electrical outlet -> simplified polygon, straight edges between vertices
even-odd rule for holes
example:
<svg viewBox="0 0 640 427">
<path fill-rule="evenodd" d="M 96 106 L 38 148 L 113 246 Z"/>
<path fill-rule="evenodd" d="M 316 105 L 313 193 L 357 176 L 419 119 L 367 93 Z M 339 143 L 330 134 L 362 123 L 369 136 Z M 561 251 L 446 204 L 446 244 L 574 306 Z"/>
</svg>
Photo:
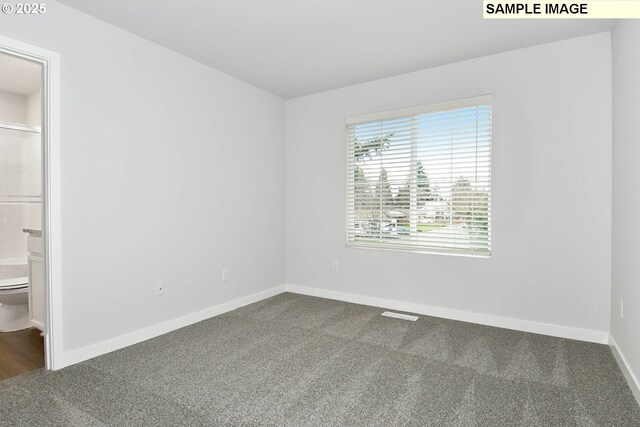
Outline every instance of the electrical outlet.
<svg viewBox="0 0 640 427">
<path fill-rule="evenodd" d="M 339 272 L 339 262 L 336 260 L 334 260 L 332 264 L 332 268 L 333 272 Z"/>
<path fill-rule="evenodd" d="M 230 276 L 229 269 L 227 268 L 223 268 L 222 273 L 222 280 L 224 281 L 228 281 Z"/>
<path fill-rule="evenodd" d="M 165 282 L 163 281 L 159 281 L 157 282 L 156 283 L 156 296 L 163 296 L 165 292 Z"/>
<path fill-rule="evenodd" d="M 621 298 L 620 300 L 620 318 L 623 318 L 624 316 L 624 302 Z"/>
</svg>

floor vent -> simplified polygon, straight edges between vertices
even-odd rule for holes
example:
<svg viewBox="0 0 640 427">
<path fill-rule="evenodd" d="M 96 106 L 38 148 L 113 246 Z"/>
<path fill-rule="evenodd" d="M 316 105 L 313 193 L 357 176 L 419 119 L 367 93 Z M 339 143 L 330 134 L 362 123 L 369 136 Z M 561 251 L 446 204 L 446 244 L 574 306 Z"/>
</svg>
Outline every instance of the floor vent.
<svg viewBox="0 0 640 427">
<path fill-rule="evenodd" d="M 400 319 L 412 321 L 416 321 L 418 318 L 418 316 L 409 315 L 405 314 L 398 313 L 386 311 L 387 312 L 382 313 L 382 317 L 383 316 Z"/>
</svg>

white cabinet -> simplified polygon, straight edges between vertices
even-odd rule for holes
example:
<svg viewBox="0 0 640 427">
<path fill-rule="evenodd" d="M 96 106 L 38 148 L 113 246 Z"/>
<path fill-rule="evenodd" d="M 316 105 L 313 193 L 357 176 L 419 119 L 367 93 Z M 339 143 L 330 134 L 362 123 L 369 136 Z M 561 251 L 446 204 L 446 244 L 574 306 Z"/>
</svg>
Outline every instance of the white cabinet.
<svg viewBox="0 0 640 427">
<path fill-rule="evenodd" d="M 43 331 L 45 327 L 45 286 L 44 269 L 43 246 L 41 234 L 31 232 L 28 236 L 27 246 L 28 248 L 29 287 L 29 309 L 30 319 L 33 326 Z"/>
</svg>

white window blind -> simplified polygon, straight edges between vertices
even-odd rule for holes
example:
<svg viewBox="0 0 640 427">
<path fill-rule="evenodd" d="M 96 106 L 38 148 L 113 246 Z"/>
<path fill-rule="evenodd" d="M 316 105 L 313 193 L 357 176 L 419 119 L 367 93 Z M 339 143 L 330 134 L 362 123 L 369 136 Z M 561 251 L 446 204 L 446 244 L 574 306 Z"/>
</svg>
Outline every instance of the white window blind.
<svg viewBox="0 0 640 427">
<path fill-rule="evenodd" d="M 347 119 L 347 244 L 351 246 L 484 256 L 489 256 L 491 249 L 491 163 L 492 117 L 491 96 L 478 97 L 389 112 L 366 115 Z"/>
</svg>

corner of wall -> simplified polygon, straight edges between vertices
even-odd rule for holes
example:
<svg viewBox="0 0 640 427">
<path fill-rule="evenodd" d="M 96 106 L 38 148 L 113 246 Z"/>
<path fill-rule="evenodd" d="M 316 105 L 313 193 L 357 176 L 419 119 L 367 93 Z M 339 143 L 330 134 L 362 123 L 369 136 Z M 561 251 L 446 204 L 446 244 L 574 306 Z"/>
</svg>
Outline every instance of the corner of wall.
<svg viewBox="0 0 640 427">
<path fill-rule="evenodd" d="M 640 405 L 640 382 L 633 372 L 624 354 L 620 349 L 617 344 L 613 335 L 610 333 L 609 344 L 612 352 L 638 404 Z"/>
<path fill-rule="evenodd" d="M 640 206 L 640 197 L 634 189 L 640 184 L 640 176 L 637 172 L 636 161 L 640 153 L 637 142 L 640 137 L 640 125 L 637 120 L 640 110 L 640 88 L 636 77 L 640 71 L 640 52 L 637 48 L 637 41 L 640 37 L 640 20 L 617 20 L 611 34 L 612 66 L 612 223 L 611 278 L 611 341 L 612 351 L 636 398 L 640 404 L 640 347 L 637 337 L 637 331 L 640 324 L 640 294 L 638 286 L 640 279 L 640 270 L 636 266 L 640 251 L 635 239 L 640 230 L 635 213 Z"/>
</svg>

